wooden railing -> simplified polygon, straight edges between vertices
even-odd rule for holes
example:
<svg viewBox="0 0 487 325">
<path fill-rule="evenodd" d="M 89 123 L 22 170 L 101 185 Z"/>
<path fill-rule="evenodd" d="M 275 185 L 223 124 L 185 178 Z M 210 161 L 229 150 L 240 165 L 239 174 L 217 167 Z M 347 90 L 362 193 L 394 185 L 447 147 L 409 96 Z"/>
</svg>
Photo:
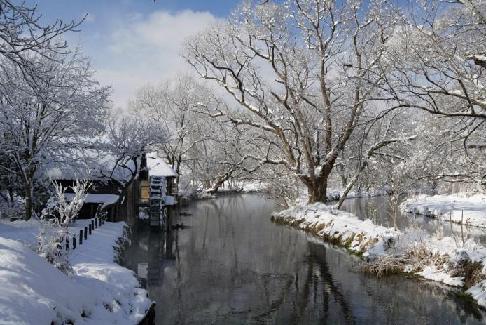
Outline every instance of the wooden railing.
<svg viewBox="0 0 487 325">
<path fill-rule="evenodd" d="M 72 237 L 70 236 L 64 240 L 64 245 L 62 245 L 66 251 L 75 250 L 78 246 L 83 244 L 83 242 L 87 240 L 94 230 L 102 226 L 105 222 L 105 220 L 101 218 L 92 218 L 88 226 L 84 226 L 84 228 L 79 230 L 79 234 L 74 234 Z"/>
</svg>

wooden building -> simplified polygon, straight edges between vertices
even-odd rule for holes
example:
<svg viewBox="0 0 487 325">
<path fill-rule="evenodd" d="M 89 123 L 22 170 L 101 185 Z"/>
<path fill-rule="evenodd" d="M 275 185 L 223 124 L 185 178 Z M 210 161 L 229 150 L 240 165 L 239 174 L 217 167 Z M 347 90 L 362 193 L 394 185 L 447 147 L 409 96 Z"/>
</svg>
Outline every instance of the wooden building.
<svg viewBox="0 0 487 325">
<path fill-rule="evenodd" d="M 161 158 L 155 152 L 126 161 L 122 165 L 115 159 L 110 159 L 110 155 L 106 155 L 97 163 L 91 163 L 89 168 L 81 168 L 74 170 L 72 166 L 52 166 L 46 174 L 55 182 L 60 183 L 67 188 L 66 196 L 68 200 L 74 196 L 70 188 L 77 180 L 87 180 L 92 184 L 78 218 L 90 218 L 97 214 L 105 214 L 109 221 L 125 221 L 130 225 L 134 224 L 139 219 L 145 219 L 151 196 L 151 177 L 160 177 L 164 185 L 164 189 L 160 191 L 161 197 L 163 203 L 161 207 L 165 210 L 176 203 L 176 193 L 174 193 L 174 183 L 177 175 L 171 167 Z"/>
</svg>

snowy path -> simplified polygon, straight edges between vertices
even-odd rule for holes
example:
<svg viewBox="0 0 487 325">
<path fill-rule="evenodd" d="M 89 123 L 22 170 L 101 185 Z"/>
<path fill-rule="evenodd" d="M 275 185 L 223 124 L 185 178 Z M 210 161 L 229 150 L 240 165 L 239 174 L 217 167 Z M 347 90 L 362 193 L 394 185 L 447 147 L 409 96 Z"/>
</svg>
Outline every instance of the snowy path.
<svg viewBox="0 0 487 325">
<path fill-rule="evenodd" d="M 118 238 L 123 235 L 124 223 L 107 223 L 95 230 L 88 240 L 71 253 L 70 259 L 75 275 L 68 276 L 53 267 L 27 247 L 35 225 L 23 223 L 23 227 L 18 225 L 9 227 L 2 224 L 0 228 L 0 295 L 0 324 L 39 324 L 62 323 L 67 320 L 77 324 L 137 324 L 143 317 L 150 304 L 146 291 L 141 289 L 133 272 L 113 262 L 115 246 Z M 23 243 L 15 240 L 4 238 L 2 230 L 9 230 L 4 233 L 9 237 L 18 235 L 27 241 Z"/>
<path fill-rule="evenodd" d="M 37 237 L 39 233 L 41 225 L 39 221 L 34 219 L 28 221 L 22 220 L 18 220 L 11 222 L 8 220 L 0 220 L 0 236 L 4 238 L 10 239 L 17 240 L 21 242 L 25 245 L 34 248 L 37 243 Z M 70 233 L 79 235 L 79 230 L 82 229 L 90 223 L 92 219 L 82 219 L 74 221 L 76 222 L 71 226 L 69 228 Z"/>
</svg>

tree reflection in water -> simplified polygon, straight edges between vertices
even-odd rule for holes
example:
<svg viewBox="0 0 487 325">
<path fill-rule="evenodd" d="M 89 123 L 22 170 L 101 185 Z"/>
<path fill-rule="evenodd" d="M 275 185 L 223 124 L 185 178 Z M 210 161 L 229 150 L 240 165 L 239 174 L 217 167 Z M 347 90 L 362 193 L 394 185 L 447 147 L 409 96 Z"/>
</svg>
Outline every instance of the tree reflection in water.
<svg viewBox="0 0 487 325">
<path fill-rule="evenodd" d="M 257 195 L 236 195 L 196 203 L 186 209 L 191 215 L 181 216 L 177 223 L 182 222 L 189 227 L 179 231 L 156 233 L 142 227 L 134 233 L 131 245 L 125 253 L 124 263 L 139 274 L 142 282 L 146 282 L 150 297 L 156 301 L 156 318 L 158 324 L 429 324 L 482 323 L 485 313 L 470 304 L 462 304 L 443 287 L 401 277 L 375 278 L 356 271 L 354 267 L 356 260 L 346 252 L 323 244 L 299 231 L 271 223 L 268 218 L 275 207 L 272 202 Z"/>
</svg>

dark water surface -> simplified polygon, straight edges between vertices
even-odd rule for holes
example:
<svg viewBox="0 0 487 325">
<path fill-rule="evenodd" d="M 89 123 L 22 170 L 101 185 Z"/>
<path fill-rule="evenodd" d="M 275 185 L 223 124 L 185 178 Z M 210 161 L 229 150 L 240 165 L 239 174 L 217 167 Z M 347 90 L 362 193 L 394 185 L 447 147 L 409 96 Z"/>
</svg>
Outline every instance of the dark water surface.
<svg viewBox="0 0 487 325">
<path fill-rule="evenodd" d="M 272 202 L 257 193 L 222 197 L 214 200 L 199 201 L 182 210 L 192 214 L 179 217 L 174 223 L 184 223 L 188 228 L 167 233 L 154 233 L 143 227 L 134 230 L 132 244 L 125 253 L 124 264 L 136 272 L 156 304 L 156 324 L 481 324 L 485 323 L 485 313 L 444 287 L 424 281 L 397 276 L 393 276 L 380 279 L 356 271 L 357 259 L 340 249 L 325 245 L 297 230 L 274 224 L 270 221 L 270 213 L 276 208 Z"/>
</svg>

